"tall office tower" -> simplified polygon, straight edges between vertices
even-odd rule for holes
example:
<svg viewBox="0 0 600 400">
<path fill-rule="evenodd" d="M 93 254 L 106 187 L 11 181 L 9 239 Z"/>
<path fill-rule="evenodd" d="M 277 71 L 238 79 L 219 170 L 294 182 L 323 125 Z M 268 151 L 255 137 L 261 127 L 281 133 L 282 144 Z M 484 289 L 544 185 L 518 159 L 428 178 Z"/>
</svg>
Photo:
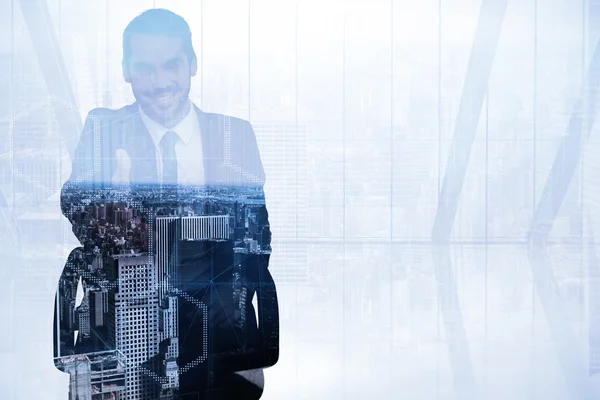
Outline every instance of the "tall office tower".
<svg viewBox="0 0 600 400">
<path fill-rule="evenodd" d="M 230 219 L 229 215 L 218 215 L 216 216 L 199 216 L 181 217 L 180 222 L 180 240 L 195 239 L 229 239 L 229 225 Z"/>
<path fill-rule="evenodd" d="M 130 221 L 134 217 L 132 209 L 126 208 L 124 211 L 124 215 L 125 221 Z"/>
<path fill-rule="evenodd" d="M 231 267 L 234 263 L 233 241 L 226 239 L 180 239 L 175 243 L 174 256 L 174 262 L 172 285 L 181 293 L 186 293 L 184 297 L 179 299 L 178 310 L 178 329 L 182 334 L 179 340 L 180 348 L 185 350 L 179 355 L 180 368 L 185 371 L 198 366 L 198 379 L 204 379 L 201 364 L 205 360 L 210 346 L 213 356 L 224 349 L 234 349 L 240 345 L 240 338 L 233 323 L 227 328 L 223 327 L 217 331 L 209 326 L 207 322 L 209 318 L 205 311 L 223 315 L 233 315 L 232 311 L 235 307 L 233 283 L 232 285 L 234 271 Z M 211 309 L 207 310 L 205 306 L 210 304 Z"/>
<path fill-rule="evenodd" d="M 75 301 L 75 295 L 72 295 L 73 279 L 64 279 L 59 282 L 59 290 L 64 290 L 67 296 L 60 296 L 57 306 L 58 308 L 56 326 L 63 327 L 71 333 L 75 328 L 75 313 L 74 309 Z"/>
<path fill-rule="evenodd" d="M 177 337 L 177 298 L 168 294 L 166 289 L 170 283 L 169 277 L 173 276 L 171 269 L 174 244 L 176 240 L 219 238 L 229 238 L 229 215 L 217 216 L 167 217 L 156 217 L 156 249 L 155 260 L 157 268 L 157 280 L 159 291 L 158 300 L 161 307 L 160 313 L 161 323 L 160 341 L 170 338 Z"/>
<path fill-rule="evenodd" d="M 113 267 L 117 275 L 118 287 L 115 297 L 115 329 L 116 349 L 124 355 L 126 362 L 126 381 L 125 400 L 156 400 L 155 392 L 156 386 L 153 378 L 143 373 L 140 367 L 158 354 L 159 348 L 158 294 L 156 288 L 156 269 L 147 255 L 140 254 L 113 255 Z"/>
<path fill-rule="evenodd" d="M 156 223 L 155 260 L 157 268 L 157 277 L 159 314 L 159 324 L 158 342 L 160 346 L 158 365 L 154 367 L 154 372 L 161 376 L 156 385 L 161 394 L 161 398 L 168 398 L 168 392 L 179 387 L 177 359 L 179 355 L 178 335 L 179 319 L 178 313 L 179 299 L 171 290 L 175 276 L 176 250 L 177 242 L 181 240 L 189 241 L 214 238 L 215 239 L 224 239 L 229 238 L 229 215 L 220 215 L 218 216 L 165 217 L 156 217 Z"/>
<path fill-rule="evenodd" d="M 177 327 L 177 297 L 173 296 L 168 296 L 164 298 L 164 299 L 160 309 L 159 316 L 160 338 L 161 341 L 167 338 L 175 338 L 178 336 Z"/>
<path fill-rule="evenodd" d="M 219 215 L 217 216 L 164 217 L 156 217 L 156 242 L 155 246 L 156 250 L 155 258 L 157 267 L 159 288 L 159 303 L 164 304 L 165 288 L 169 283 L 168 276 L 170 261 L 169 257 L 172 255 L 172 250 L 175 240 L 214 239 L 229 239 L 229 215 Z"/>
<path fill-rule="evenodd" d="M 256 321 L 256 317 L 250 302 L 255 290 L 257 296 L 265 301 L 258 303 L 262 305 L 271 302 L 274 288 L 256 284 L 260 280 L 261 268 L 269 254 L 235 252 L 231 239 L 181 239 L 176 242 L 175 257 L 176 259 L 173 286 L 186 295 L 179 299 L 178 322 L 180 348 L 184 349 L 178 358 L 180 368 L 183 373 L 180 379 L 191 379 L 184 373 L 192 368 L 198 368 L 193 374 L 193 379 L 200 380 L 206 378 L 206 355 L 211 353 L 211 362 L 227 368 L 250 369 L 254 362 L 261 362 L 277 352 L 278 338 L 277 314 L 270 311 L 268 307 L 259 314 L 260 321 Z M 208 323 L 210 315 L 229 315 L 228 324 L 222 324 L 217 327 Z"/>
<path fill-rule="evenodd" d="M 105 316 L 108 311 L 108 289 L 90 289 L 89 293 L 90 301 L 90 306 L 91 326 L 96 327 L 100 327 L 105 326 Z M 96 258 L 101 260 L 101 257 Z"/>
<path fill-rule="evenodd" d="M 121 225 L 124 223 L 125 219 L 125 211 L 121 209 L 117 209 L 113 211 L 113 215 L 112 222 L 114 225 Z"/>
<path fill-rule="evenodd" d="M 155 261 L 157 268 L 157 272 L 159 288 L 159 304 L 163 305 L 165 296 L 166 275 L 169 263 L 169 258 L 175 233 L 175 229 L 177 217 L 157 217 L 155 222 L 156 226 L 155 257 Z"/>
<path fill-rule="evenodd" d="M 79 333 L 84 339 L 90 337 L 90 312 L 89 301 L 88 296 L 84 296 L 81 304 L 78 309 L 79 329 Z"/>
<path fill-rule="evenodd" d="M 104 219 L 106 219 L 106 206 L 103 204 L 101 204 L 98 209 L 98 218 L 99 220 Z"/>
<path fill-rule="evenodd" d="M 115 324 L 114 293 L 110 293 L 106 288 L 109 282 L 102 282 L 88 290 L 90 323 L 91 330 L 90 339 L 86 343 L 92 351 L 115 350 L 115 338 L 114 333 L 110 331 L 115 329 Z"/>
<path fill-rule="evenodd" d="M 102 269 L 103 267 L 103 260 L 101 256 L 98 256 L 94 258 L 91 265 L 91 271 L 94 272 Z M 99 232 L 102 233 L 102 229 L 99 229 Z M 99 228 L 104 228 L 102 227 L 101 227 Z"/>
<path fill-rule="evenodd" d="M 117 208 L 114 203 L 111 202 L 107 202 L 105 206 L 106 206 L 105 212 L 106 210 L 105 217 L 106 219 L 109 223 L 114 224 L 113 217 L 114 219 L 114 216 L 113 211 Z"/>
</svg>

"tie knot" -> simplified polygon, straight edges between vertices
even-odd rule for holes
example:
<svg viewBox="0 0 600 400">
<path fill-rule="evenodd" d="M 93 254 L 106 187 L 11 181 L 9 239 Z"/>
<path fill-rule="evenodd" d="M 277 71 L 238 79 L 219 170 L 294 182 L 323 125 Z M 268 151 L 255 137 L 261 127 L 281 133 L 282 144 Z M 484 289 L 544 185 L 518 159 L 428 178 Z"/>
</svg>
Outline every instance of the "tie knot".
<svg viewBox="0 0 600 400">
<path fill-rule="evenodd" d="M 160 141 L 159 146 L 163 149 L 167 149 L 172 150 L 177 142 L 179 138 L 179 135 L 175 132 L 170 130 L 165 133 Z"/>
</svg>

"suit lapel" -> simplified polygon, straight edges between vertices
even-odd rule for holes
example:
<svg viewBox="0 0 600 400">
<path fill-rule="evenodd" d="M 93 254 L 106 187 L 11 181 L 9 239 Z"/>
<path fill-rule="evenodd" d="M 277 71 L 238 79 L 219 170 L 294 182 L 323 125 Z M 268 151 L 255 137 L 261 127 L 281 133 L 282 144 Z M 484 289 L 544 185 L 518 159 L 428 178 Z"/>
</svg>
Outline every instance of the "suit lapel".
<svg viewBox="0 0 600 400">
<path fill-rule="evenodd" d="M 212 118 L 194 105 L 194 107 L 199 119 L 201 133 L 205 183 L 209 185 L 218 184 L 219 180 L 218 176 L 219 167 L 223 162 L 223 143 L 221 131 L 220 132 L 221 126 L 217 124 L 215 118 Z"/>
<path fill-rule="evenodd" d="M 123 108 L 121 115 L 116 116 L 121 124 L 122 141 L 124 149 L 132 159 L 131 181 L 141 183 L 158 183 L 156 152 L 152 139 L 139 114 L 139 108 L 137 102 Z M 211 117 L 193 104 L 194 109 L 198 115 L 201 137 L 204 173 L 206 184 L 219 184 L 218 172 L 223 162 L 223 151 L 222 126 L 217 119 Z"/>
<path fill-rule="evenodd" d="M 132 160 L 130 178 L 132 182 L 139 183 L 158 183 L 158 177 L 156 151 L 152 139 L 139 114 L 138 104 L 135 103 L 124 108 L 124 114 L 119 117 L 123 124 L 122 129 L 124 149 Z"/>
</svg>

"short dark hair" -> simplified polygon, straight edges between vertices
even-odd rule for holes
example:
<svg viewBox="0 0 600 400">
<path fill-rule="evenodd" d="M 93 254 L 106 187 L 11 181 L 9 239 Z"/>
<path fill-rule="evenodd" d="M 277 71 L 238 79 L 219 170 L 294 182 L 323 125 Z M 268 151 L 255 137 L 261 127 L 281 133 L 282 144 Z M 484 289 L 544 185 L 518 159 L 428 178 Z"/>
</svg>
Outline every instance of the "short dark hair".
<svg viewBox="0 0 600 400">
<path fill-rule="evenodd" d="M 165 9 L 150 9 L 141 13 L 130 22 L 125 29 L 123 35 L 123 65 L 127 64 L 131 56 L 131 49 L 129 37 L 133 34 L 144 34 L 177 37 L 182 38 L 184 50 L 190 63 L 196 56 L 192 43 L 190 27 L 184 18 L 173 12 Z"/>
</svg>

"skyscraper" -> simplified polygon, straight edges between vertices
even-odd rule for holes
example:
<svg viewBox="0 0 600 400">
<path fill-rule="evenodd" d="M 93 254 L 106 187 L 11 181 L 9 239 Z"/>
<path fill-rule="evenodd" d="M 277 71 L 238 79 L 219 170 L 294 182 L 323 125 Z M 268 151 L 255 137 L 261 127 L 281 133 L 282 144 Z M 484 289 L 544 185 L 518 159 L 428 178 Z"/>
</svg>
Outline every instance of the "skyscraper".
<svg viewBox="0 0 600 400">
<path fill-rule="evenodd" d="M 159 295 L 158 299 L 160 304 L 163 304 L 163 300 L 165 296 L 165 290 L 167 269 L 169 264 L 169 258 L 175 233 L 175 228 L 177 217 L 157 217 L 155 221 L 156 227 L 155 258 L 155 262 L 157 266 L 158 279 L 160 284 L 159 287 Z"/>
<path fill-rule="evenodd" d="M 153 379 L 141 373 L 140 366 L 151 358 L 157 355 L 159 350 L 158 329 L 158 296 L 156 288 L 157 279 L 155 267 L 147 255 L 134 254 L 112 256 L 118 281 L 118 288 L 115 298 L 115 329 L 116 349 L 123 354 L 126 360 L 126 379 L 125 400 L 155 400 L 155 385 Z"/>
<path fill-rule="evenodd" d="M 89 291 L 90 303 L 91 326 L 96 327 L 101 327 L 105 325 L 105 315 L 108 311 L 108 290 L 104 289 L 93 289 Z M 96 260 L 102 260 L 99 256 Z"/>
<path fill-rule="evenodd" d="M 162 305 L 165 295 L 165 288 L 168 283 L 170 257 L 175 240 L 216 239 L 229 239 L 229 215 L 220 215 L 218 216 L 204 216 L 174 217 L 156 217 L 156 263 L 160 285 L 159 290 L 159 301 Z"/>
<path fill-rule="evenodd" d="M 79 334 L 83 338 L 89 338 L 90 334 L 90 313 L 89 300 L 86 295 L 83 299 L 81 304 L 78 309 L 79 330 Z"/>
</svg>

